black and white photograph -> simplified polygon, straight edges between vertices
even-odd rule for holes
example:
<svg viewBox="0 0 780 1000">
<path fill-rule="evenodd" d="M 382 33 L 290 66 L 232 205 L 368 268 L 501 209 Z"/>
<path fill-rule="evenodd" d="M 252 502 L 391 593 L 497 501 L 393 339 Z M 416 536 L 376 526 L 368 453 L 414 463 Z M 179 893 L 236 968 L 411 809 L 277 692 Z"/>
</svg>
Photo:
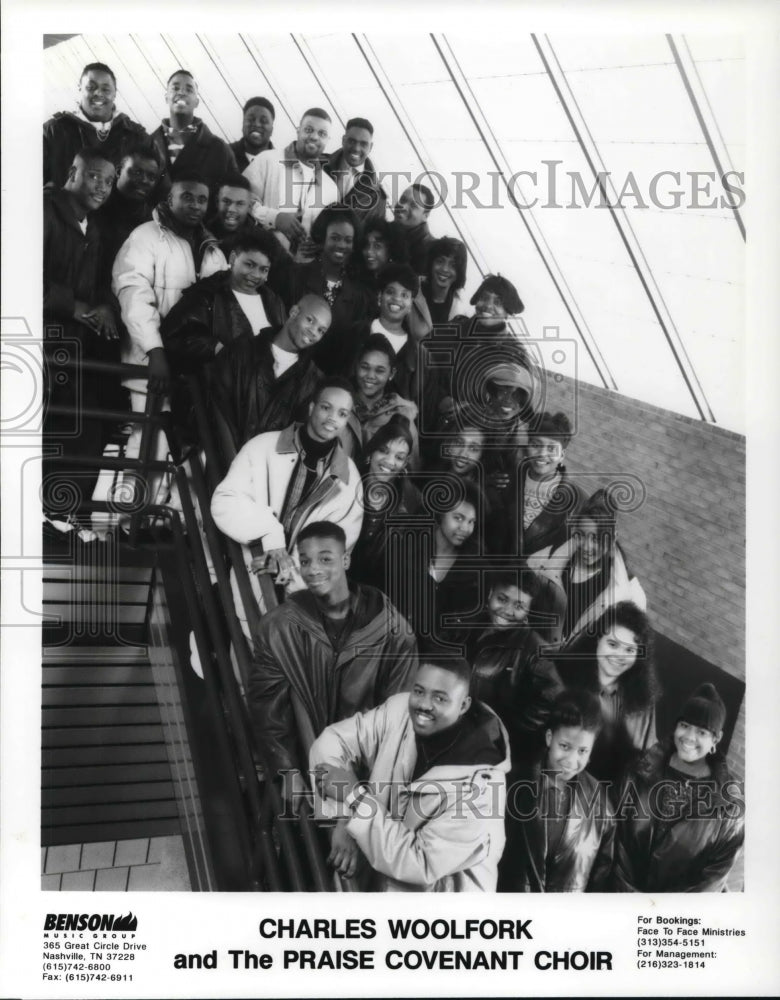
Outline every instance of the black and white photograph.
<svg viewBox="0 0 780 1000">
<path fill-rule="evenodd" d="M 763 5 L 713 4 L 708 17 L 650 4 L 646 21 L 594 4 L 591 17 L 524 17 L 507 7 L 446 11 L 378 8 L 374 17 L 213 5 L 203 11 L 171 4 L 94 18 L 24 15 L 14 3 L 4 53 L 2 857 L 3 910 L 22 900 L 22 930 L 3 934 L 11 996 L 152 996 L 217 996 L 277 996 L 509 995 L 758 992 L 776 982 L 777 859 L 770 857 L 778 807 L 761 789 L 776 753 L 774 649 L 777 544 L 770 507 L 776 466 L 776 308 L 777 194 L 766 194 L 777 163 L 778 22 Z"/>
</svg>

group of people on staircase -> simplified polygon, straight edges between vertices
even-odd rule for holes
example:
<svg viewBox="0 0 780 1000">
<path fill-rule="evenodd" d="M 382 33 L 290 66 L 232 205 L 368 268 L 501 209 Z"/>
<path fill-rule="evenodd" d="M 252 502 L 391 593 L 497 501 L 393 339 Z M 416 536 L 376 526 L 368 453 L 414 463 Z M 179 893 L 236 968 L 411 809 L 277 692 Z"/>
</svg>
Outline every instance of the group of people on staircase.
<svg viewBox="0 0 780 1000">
<path fill-rule="evenodd" d="M 67 408 L 116 410 L 125 390 L 130 413 L 143 413 L 150 391 L 165 398 L 171 434 L 157 436 L 157 458 L 201 447 L 186 377 L 196 377 L 224 469 L 209 512 L 220 531 L 243 546 L 250 572 L 272 574 L 281 602 L 263 613 L 252 635 L 253 667 L 246 695 L 261 756 L 281 775 L 289 803 L 312 797 L 331 830 L 330 863 L 360 888 L 472 891 L 721 891 L 744 839 L 741 790 L 718 748 L 726 728 L 726 706 L 713 684 L 703 684 L 678 706 L 671 732 L 655 730 L 659 694 L 646 596 L 617 537 L 619 505 L 609 482 L 588 496 L 564 461 L 576 438 L 568 415 L 546 409 L 546 375 L 512 321 L 525 310 L 516 286 L 502 274 L 485 274 L 465 303 L 469 249 L 459 237 L 435 238 L 428 226 L 437 198 L 425 183 L 413 183 L 389 199 L 373 159 L 374 128 L 368 117 L 349 118 L 336 149 L 332 116 L 319 106 L 307 108 L 287 146 L 275 145 L 275 107 L 265 96 L 245 101 L 236 142 L 224 143 L 196 114 L 201 95 L 193 73 L 177 68 L 165 84 L 168 115 L 151 134 L 116 109 L 116 77 L 107 65 L 93 62 L 81 72 L 76 110 L 57 114 L 44 125 L 44 322 L 47 359 L 70 343 L 82 359 L 125 361 L 147 369 L 123 385 L 86 367 L 63 380 L 49 377 L 45 441 L 58 445 L 66 461 L 44 461 L 43 507 L 48 530 L 92 536 L 78 505 L 91 499 L 108 433 L 100 419 L 68 424 Z M 141 423 L 127 440 L 126 457 L 139 455 Z M 164 503 L 165 481 L 148 484 Z M 75 485 L 63 510 L 63 481 Z"/>
</svg>

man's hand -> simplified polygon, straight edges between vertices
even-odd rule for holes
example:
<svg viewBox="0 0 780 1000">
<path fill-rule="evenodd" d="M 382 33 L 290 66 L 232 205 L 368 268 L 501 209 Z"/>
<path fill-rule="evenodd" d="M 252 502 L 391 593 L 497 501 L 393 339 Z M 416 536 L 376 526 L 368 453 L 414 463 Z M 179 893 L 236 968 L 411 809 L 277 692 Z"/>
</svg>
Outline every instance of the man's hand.
<svg viewBox="0 0 780 1000">
<path fill-rule="evenodd" d="M 356 776 L 351 769 L 339 767 L 334 765 L 320 765 L 316 770 L 316 781 L 317 789 L 323 797 L 331 798 L 337 802 L 343 802 L 348 794 L 358 783 Z"/>
<path fill-rule="evenodd" d="M 331 837 L 331 850 L 327 859 L 328 863 L 345 878 L 350 878 L 355 875 L 362 856 L 356 842 L 346 829 L 348 819 L 339 819 L 333 829 Z"/>
<path fill-rule="evenodd" d="M 276 230 L 280 232 L 287 237 L 290 242 L 305 236 L 305 229 L 297 217 L 297 213 L 291 212 L 279 212 L 276 217 L 274 226 Z"/>
<path fill-rule="evenodd" d="M 170 380 L 170 370 L 164 348 L 158 347 L 150 350 L 147 355 L 149 363 L 148 365 L 149 371 L 148 384 L 150 391 L 157 392 L 163 394 L 168 392 Z"/>
<path fill-rule="evenodd" d="M 100 336 L 109 340 L 119 340 L 119 335 L 113 311 L 108 305 L 100 305 L 93 307 L 88 307 L 86 312 L 81 315 L 79 321 L 87 324 Z"/>
<path fill-rule="evenodd" d="M 261 572 L 276 573 L 275 582 L 281 586 L 285 585 L 294 573 L 296 569 L 296 564 L 291 554 L 284 548 L 278 548 L 254 557 L 250 565 L 250 570 L 256 574 Z"/>
</svg>

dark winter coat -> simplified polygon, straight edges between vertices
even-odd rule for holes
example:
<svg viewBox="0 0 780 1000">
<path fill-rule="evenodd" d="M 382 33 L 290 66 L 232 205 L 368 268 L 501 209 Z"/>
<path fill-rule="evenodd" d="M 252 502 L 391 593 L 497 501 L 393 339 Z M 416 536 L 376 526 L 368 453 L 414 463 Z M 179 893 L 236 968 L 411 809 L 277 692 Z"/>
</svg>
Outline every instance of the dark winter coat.
<svg viewBox="0 0 780 1000">
<path fill-rule="evenodd" d="M 248 320 L 232 291 L 230 272 L 223 270 L 198 281 L 184 292 L 181 298 L 164 318 L 161 324 L 161 334 L 166 352 L 174 373 L 190 373 L 198 371 L 207 363 L 214 360 L 216 347 L 220 344 L 224 347 L 240 338 L 251 338 L 253 334 Z M 264 284 L 259 292 L 270 325 L 277 330 L 286 320 L 285 308 L 274 292 Z"/>
<path fill-rule="evenodd" d="M 426 275 L 428 271 L 428 257 L 430 248 L 435 240 L 429 229 L 427 221 L 411 228 L 402 226 L 395 221 L 393 225 L 402 236 L 408 251 L 408 262 L 417 275 L 422 276 Z"/>
<path fill-rule="evenodd" d="M 57 112 L 43 127 L 43 149 L 44 185 L 51 184 L 56 188 L 61 188 L 66 182 L 68 172 L 76 153 L 83 148 L 100 149 L 111 162 L 118 168 L 123 157 L 134 147 L 149 139 L 144 128 L 123 113 L 116 114 L 107 138 L 102 143 L 98 138 L 95 128 L 72 111 Z"/>
<path fill-rule="evenodd" d="M 314 362 L 310 350 L 300 354 L 297 361 L 278 378 L 274 375 L 271 343 L 279 329 L 267 328 L 252 338 L 240 338 L 220 353 L 211 369 L 211 384 L 213 404 L 227 424 L 236 450 L 257 434 L 281 429 L 296 421 L 305 421 L 309 402 L 322 374 Z"/>
<path fill-rule="evenodd" d="M 363 171 L 357 176 L 354 184 L 340 203 L 351 209 L 358 217 L 364 227 L 373 220 L 384 220 L 386 216 L 387 196 L 379 182 L 372 160 L 366 158 Z M 343 150 L 338 150 L 329 156 L 323 163 L 323 169 L 338 185 L 339 173 L 349 169 L 343 162 Z"/>
<path fill-rule="evenodd" d="M 363 519 L 360 536 L 351 554 L 349 573 L 350 579 L 374 586 L 384 591 L 388 591 L 388 554 L 392 547 L 389 534 L 394 528 L 387 524 L 389 518 L 394 521 L 408 515 L 412 518 L 423 508 L 422 497 L 416 488 L 404 475 L 389 484 L 379 483 L 366 485 L 366 492 L 377 490 L 377 498 L 390 499 L 379 511 L 370 508 L 367 499 L 364 503 Z M 396 527 L 401 528 L 400 522 Z"/>
<path fill-rule="evenodd" d="M 278 769 L 305 766 L 309 745 L 328 725 L 382 704 L 389 696 L 408 689 L 416 658 L 416 643 L 409 627 L 384 595 L 374 588 L 356 585 L 351 588 L 352 625 L 337 650 L 333 648 L 313 596 L 306 590 L 293 594 L 281 605 L 261 618 L 253 633 L 254 656 L 247 690 L 256 739 Z"/>
<path fill-rule="evenodd" d="M 66 327 L 66 335 L 79 339 L 96 337 L 87 328 L 73 320 L 75 301 L 81 301 L 93 305 L 100 303 L 113 303 L 109 286 L 101 284 L 102 268 L 102 232 L 91 212 L 85 235 L 82 231 L 73 209 L 68 193 L 62 190 L 48 188 L 43 191 L 43 222 L 44 238 L 43 253 L 44 321 L 63 323 Z"/>
<path fill-rule="evenodd" d="M 489 627 L 475 635 L 469 642 L 467 659 L 472 666 L 472 696 L 489 705 L 500 717 L 510 735 L 513 764 L 517 764 L 522 756 L 528 757 L 538 748 L 553 700 L 563 687 L 553 662 L 540 655 L 544 642 L 535 631 L 528 627 L 500 628 Z"/>
<path fill-rule="evenodd" d="M 219 184 L 226 175 L 237 171 L 235 159 L 231 150 L 225 142 L 213 134 L 205 123 L 197 117 L 192 122 L 198 129 L 178 154 L 173 167 L 176 172 L 193 171 L 202 175 L 208 184 L 213 200 Z M 171 165 L 168 153 L 168 143 L 163 126 L 161 125 L 151 134 L 151 139 L 158 151 L 161 162 L 165 164 L 165 171 L 160 190 L 162 196 L 166 195 L 171 186 Z"/>
<path fill-rule="evenodd" d="M 672 892 L 722 892 L 744 840 L 744 787 L 731 776 L 723 755 L 716 754 L 708 758 L 713 776 L 703 781 L 693 779 L 671 783 L 668 767 L 675 746 L 671 740 L 653 745 L 629 772 L 622 787 L 618 809 L 618 833 L 612 891 L 657 893 Z M 621 818 L 621 804 L 626 807 Z"/>
<path fill-rule="evenodd" d="M 523 768 L 512 781 L 507 795 L 512 807 L 508 811 L 507 846 L 499 870 L 499 889 L 513 892 L 591 892 L 606 891 L 613 860 L 615 833 L 615 819 L 604 788 L 585 769 L 568 783 L 570 791 L 570 805 L 558 845 L 552 848 L 548 842 L 548 824 L 542 817 L 546 779 L 542 772 L 542 757 L 529 767 Z"/>
<path fill-rule="evenodd" d="M 369 316 L 369 289 L 357 279 L 345 273 L 342 286 L 331 307 L 331 324 L 325 335 L 314 349 L 314 358 L 319 368 L 327 375 L 348 375 L 359 341 L 360 324 Z M 294 264 L 288 269 L 281 286 L 273 284 L 289 309 L 307 294 L 325 295 L 327 284 L 319 260 L 304 264 Z"/>
</svg>

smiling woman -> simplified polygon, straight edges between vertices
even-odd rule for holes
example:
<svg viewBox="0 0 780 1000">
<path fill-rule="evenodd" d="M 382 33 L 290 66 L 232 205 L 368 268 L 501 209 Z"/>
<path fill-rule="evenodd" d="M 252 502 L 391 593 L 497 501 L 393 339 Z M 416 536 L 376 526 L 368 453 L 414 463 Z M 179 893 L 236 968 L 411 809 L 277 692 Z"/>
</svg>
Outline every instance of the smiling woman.
<svg viewBox="0 0 780 1000">
<path fill-rule="evenodd" d="M 590 769 L 595 778 L 615 782 L 621 778 L 627 766 L 656 741 L 655 709 L 660 693 L 654 664 L 652 633 L 649 621 L 644 612 L 630 602 L 621 602 L 604 612 L 596 623 L 592 633 L 581 640 L 564 659 L 557 659 L 557 666 L 564 683 L 575 688 L 583 688 L 598 695 L 604 723 L 591 755 Z"/>
</svg>

